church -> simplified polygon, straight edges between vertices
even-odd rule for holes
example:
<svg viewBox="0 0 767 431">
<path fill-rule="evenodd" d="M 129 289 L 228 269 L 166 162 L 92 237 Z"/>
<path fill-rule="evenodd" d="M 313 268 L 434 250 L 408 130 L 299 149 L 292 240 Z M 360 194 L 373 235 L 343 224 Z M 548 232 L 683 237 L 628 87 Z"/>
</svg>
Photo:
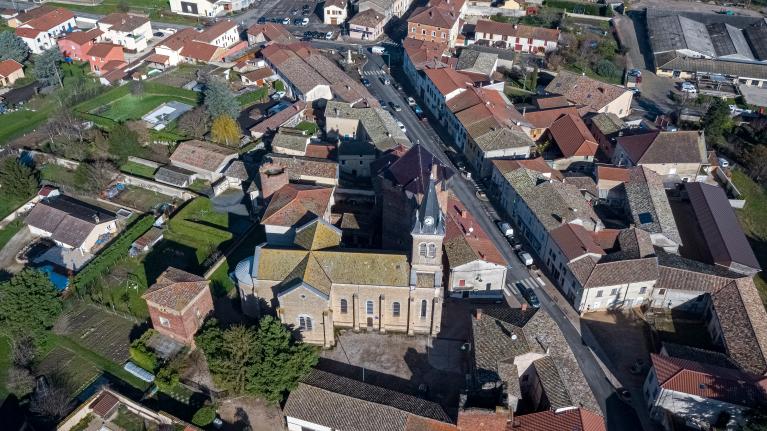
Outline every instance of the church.
<svg viewBox="0 0 767 431">
<path fill-rule="evenodd" d="M 330 347 L 334 345 L 334 330 L 340 328 L 370 331 L 436 335 L 440 329 L 443 295 L 442 251 L 445 234 L 445 218 L 439 202 L 435 174 L 431 175 L 426 192 L 412 217 L 410 233 L 410 252 L 350 249 L 341 247 L 342 232 L 319 216 L 296 229 L 293 244 L 288 246 L 265 243 L 257 246 L 252 256 L 239 263 L 235 270 L 243 311 L 246 315 L 257 317 L 265 313 L 277 315 L 284 324 L 290 325 L 299 332 L 304 342 Z"/>
</svg>

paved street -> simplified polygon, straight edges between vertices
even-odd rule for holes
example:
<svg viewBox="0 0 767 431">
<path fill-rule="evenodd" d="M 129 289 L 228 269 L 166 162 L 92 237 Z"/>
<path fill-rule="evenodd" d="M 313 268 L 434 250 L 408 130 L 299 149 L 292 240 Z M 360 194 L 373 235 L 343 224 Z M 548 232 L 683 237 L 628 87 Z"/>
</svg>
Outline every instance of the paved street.
<svg viewBox="0 0 767 431">
<path fill-rule="evenodd" d="M 563 332 L 603 410 L 610 430 L 642 430 L 640 422 L 634 409 L 618 399 L 613 387 L 607 380 L 590 350 L 583 343 L 577 330 L 554 301 L 543 289 L 536 289 L 542 308 L 550 314 Z M 473 183 L 459 175 L 454 175 L 451 183 L 454 194 L 464 203 L 510 264 L 511 268 L 508 273 L 509 283 L 513 283 L 519 280 L 528 280 L 531 276 L 528 270 L 522 265 L 501 233 L 495 226 L 484 205 L 476 196 Z M 403 106 L 403 111 L 392 114 L 407 127 L 407 134 L 414 143 L 420 143 L 444 164 L 458 171 L 445 154 L 446 146 L 433 129 L 421 122 L 407 105 L 404 95 L 399 92 L 392 85 L 385 85 L 378 79 L 370 79 L 371 83 L 370 91 L 374 96 L 387 102 L 394 102 Z M 379 75 L 385 64 L 385 57 L 374 55 L 368 55 L 369 61 L 364 67 L 363 75 Z"/>
</svg>

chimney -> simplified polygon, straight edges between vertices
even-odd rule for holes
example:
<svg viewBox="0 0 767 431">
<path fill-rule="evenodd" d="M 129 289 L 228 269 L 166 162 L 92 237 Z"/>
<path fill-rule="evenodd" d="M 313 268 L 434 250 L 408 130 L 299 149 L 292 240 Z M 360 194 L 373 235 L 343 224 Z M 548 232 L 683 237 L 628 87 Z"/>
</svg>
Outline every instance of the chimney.
<svg viewBox="0 0 767 431">
<path fill-rule="evenodd" d="M 429 14 L 430 19 L 433 15 L 433 11 L 430 10 L 429 13 Z"/>
<path fill-rule="evenodd" d="M 96 224 L 98 224 L 100 221 L 100 219 L 97 213 L 94 213 L 93 215 L 93 219 Z"/>
<path fill-rule="evenodd" d="M 482 308 L 477 308 L 475 311 L 475 319 L 479 320 L 480 319 L 481 319 L 483 311 Z"/>
<path fill-rule="evenodd" d="M 460 212 L 461 218 L 465 219 L 466 217 L 467 219 L 467 211 L 466 209 L 462 209 Z"/>
<path fill-rule="evenodd" d="M 526 113 L 526 106 L 524 106 L 523 109 L 522 116 L 524 117 Z"/>
<path fill-rule="evenodd" d="M 284 167 L 278 165 L 271 162 L 268 162 L 261 166 L 259 170 L 260 177 L 262 198 L 266 199 L 272 196 L 277 191 L 289 182 L 289 179 L 287 171 Z"/>
<path fill-rule="evenodd" d="M 513 29 L 517 29 L 518 27 L 518 25 L 517 24 L 513 24 Z"/>
<path fill-rule="evenodd" d="M 437 164 L 433 163 L 432 162 L 431 169 L 431 174 L 430 178 L 434 180 L 437 180 L 438 171 L 438 167 Z"/>
<path fill-rule="evenodd" d="M 527 311 L 528 305 L 529 304 L 525 301 L 526 302 L 522 302 L 521 307 L 521 311 Z"/>
</svg>

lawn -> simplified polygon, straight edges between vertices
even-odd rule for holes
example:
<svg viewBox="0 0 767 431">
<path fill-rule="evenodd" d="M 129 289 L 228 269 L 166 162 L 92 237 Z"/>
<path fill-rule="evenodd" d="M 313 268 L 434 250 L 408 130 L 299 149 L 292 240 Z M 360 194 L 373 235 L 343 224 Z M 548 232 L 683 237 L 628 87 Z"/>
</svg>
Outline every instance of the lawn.
<svg viewBox="0 0 767 431">
<path fill-rule="evenodd" d="M 157 168 L 152 167 L 136 162 L 129 161 L 119 167 L 121 171 L 131 175 L 152 179 Z"/>
<path fill-rule="evenodd" d="M 10 223 L 5 227 L 0 230 L 0 251 L 8 242 L 13 236 L 21 230 L 24 225 L 21 220 L 17 219 Z"/>
<path fill-rule="evenodd" d="M 137 96 L 130 93 L 129 85 L 118 87 L 76 106 L 75 110 L 89 118 L 100 117 L 113 121 L 121 121 L 139 119 L 162 103 L 173 100 L 193 105 L 198 105 L 199 95 L 192 91 L 152 82 L 145 82 L 143 94 Z"/>
<path fill-rule="evenodd" d="M 294 127 L 297 129 L 305 131 L 308 135 L 312 135 L 312 136 L 316 134 L 318 130 L 318 127 L 316 123 L 308 121 L 303 121 L 298 124 Z"/>
<path fill-rule="evenodd" d="M 198 197 L 181 209 L 168 223 L 168 228 L 165 234 L 166 239 L 194 250 L 197 257 L 197 264 L 200 265 L 224 243 L 232 239 L 233 235 L 229 230 L 229 214 L 215 211 L 210 200 L 203 197 Z"/>
<path fill-rule="evenodd" d="M 117 196 L 110 200 L 114 203 L 131 207 L 141 211 L 147 212 L 160 206 L 161 204 L 174 202 L 176 198 L 157 192 L 139 187 L 131 186 L 126 186 L 124 190 L 120 192 Z"/>
<path fill-rule="evenodd" d="M 216 270 L 210 277 L 211 285 L 211 291 L 217 296 L 232 295 L 237 288 L 229 276 L 229 273 L 234 270 L 235 266 L 244 259 L 253 254 L 254 244 L 261 244 L 265 239 L 265 235 L 263 227 L 259 225 L 253 228 L 245 239 L 231 252 L 227 258 Z"/>
<path fill-rule="evenodd" d="M 58 165 L 50 164 L 45 164 L 40 169 L 40 178 L 53 184 L 60 185 L 66 187 L 76 187 L 77 182 L 75 180 L 75 172 Z"/>
<path fill-rule="evenodd" d="M 131 336 L 136 326 L 135 322 L 107 311 L 97 306 L 80 301 L 74 301 L 74 306 L 59 318 L 55 328 L 56 333 L 77 341 L 81 345 L 118 364 L 122 364 L 129 359 L 129 349 L 131 341 Z"/>
<path fill-rule="evenodd" d="M 5 337 L 0 337 L 0 404 L 2 404 L 2 400 L 6 398 L 9 393 L 6 387 L 7 374 L 11 364 L 11 346 L 9 340 Z"/>
<path fill-rule="evenodd" d="M 21 198 L 9 197 L 4 194 L 0 194 L 0 219 L 4 218 L 18 208 L 31 197 L 27 198 Z"/>
<path fill-rule="evenodd" d="M 257 89 L 253 91 L 242 94 L 236 97 L 239 103 L 241 108 L 244 108 L 257 103 L 267 96 L 268 92 L 268 88 L 264 86 Z"/>
<path fill-rule="evenodd" d="M 767 268 L 767 193 L 763 187 L 753 181 L 740 170 L 733 170 L 732 175 L 733 182 L 743 195 L 746 202 L 744 209 L 735 210 L 743 230 L 746 234 L 760 264 L 763 268 Z M 767 305 L 767 279 L 763 271 L 753 277 L 763 302 Z"/>
<path fill-rule="evenodd" d="M 114 12 L 119 12 L 121 3 L 129 4 L 129 11 L 138 13 L 149 14 L 150 21 L 161 23 L 168 23 L 192 25 L 199 23 L 198 18 L 179 15 L 171 13 L 168 4 L 168 0 L 130 0 L 129 2 L 118 0 L 105 0 L 100 4 L 91 6 L 87 4 L 65 3 L 58 3 L 52 2 L 47 4 L 63 7 L 71 10 L 105 15 Z"/>
<path fill-rule="evenodd" d="M 71 350 L 62 346 L 57 344 L 42 360 L 35 370 L 37 374 L 47 375 L 58 374 L 65 378 L 72 391 L 71 396 L 75 396 L 84 389 L 100 375 L 99 369 L 91 362 L 84 360 Z"/>
</svg>

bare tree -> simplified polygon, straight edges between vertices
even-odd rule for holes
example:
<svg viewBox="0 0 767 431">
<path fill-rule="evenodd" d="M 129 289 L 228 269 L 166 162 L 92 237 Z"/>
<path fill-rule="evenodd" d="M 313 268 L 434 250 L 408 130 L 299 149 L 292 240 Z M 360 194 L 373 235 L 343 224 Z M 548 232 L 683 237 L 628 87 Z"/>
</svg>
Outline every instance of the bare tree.
<svg viewBox="0 0 767 431">
<path fill-rule="evenodd" d="M 6 385 L 12 392 L 18 396 L 22 396 L 32 391 L 35 386 L 35 378 L 27 368 L 12 366 L 8 371 Z"/>
<path fill-rule="evenodd" d="M 139 120 L 132 121 L 126 122 L 126 127 L 132 131 L 136 133 L 139 143 L 144 144 L 148 144 L 150 140 L 150 136 L 149 131 L 144 122 Z"/>
<path fill-rule="evenodd" d="M 13 364 L 19 367 L 30 368 L 34 360 L 36 349 L 34 341 L 31 337 L 22 337 L 13 341 Z"/>
<path fill-rule="evenodd" d="M 38 379 L 34 392 L 30 400 L 30 411 L 51 421 L 57 421 L 69 412 L 72 406 L 71 389 L 69 380 L 65 376 L 58 374 L 52 374 L 52 375 Z"/>
<path fill-rule="evenodd" d="M 115 168 L 110 162 L 103 160 L 98 160 L 92 163 L 81 163 L 75 172 L 75 179 L 79 188 L 88 191 L 95 192 L 103 190 L 112 180 L 116 176 L 117 172 Z"/>
<path fill-rule="evenodd" d="M 201 107 L 197 107 L 183 114 L 178 121 L 178 129 L 190 137 L 201 138 L 208 132 L 211 118 L 209 113 Z"/>
</svg>

